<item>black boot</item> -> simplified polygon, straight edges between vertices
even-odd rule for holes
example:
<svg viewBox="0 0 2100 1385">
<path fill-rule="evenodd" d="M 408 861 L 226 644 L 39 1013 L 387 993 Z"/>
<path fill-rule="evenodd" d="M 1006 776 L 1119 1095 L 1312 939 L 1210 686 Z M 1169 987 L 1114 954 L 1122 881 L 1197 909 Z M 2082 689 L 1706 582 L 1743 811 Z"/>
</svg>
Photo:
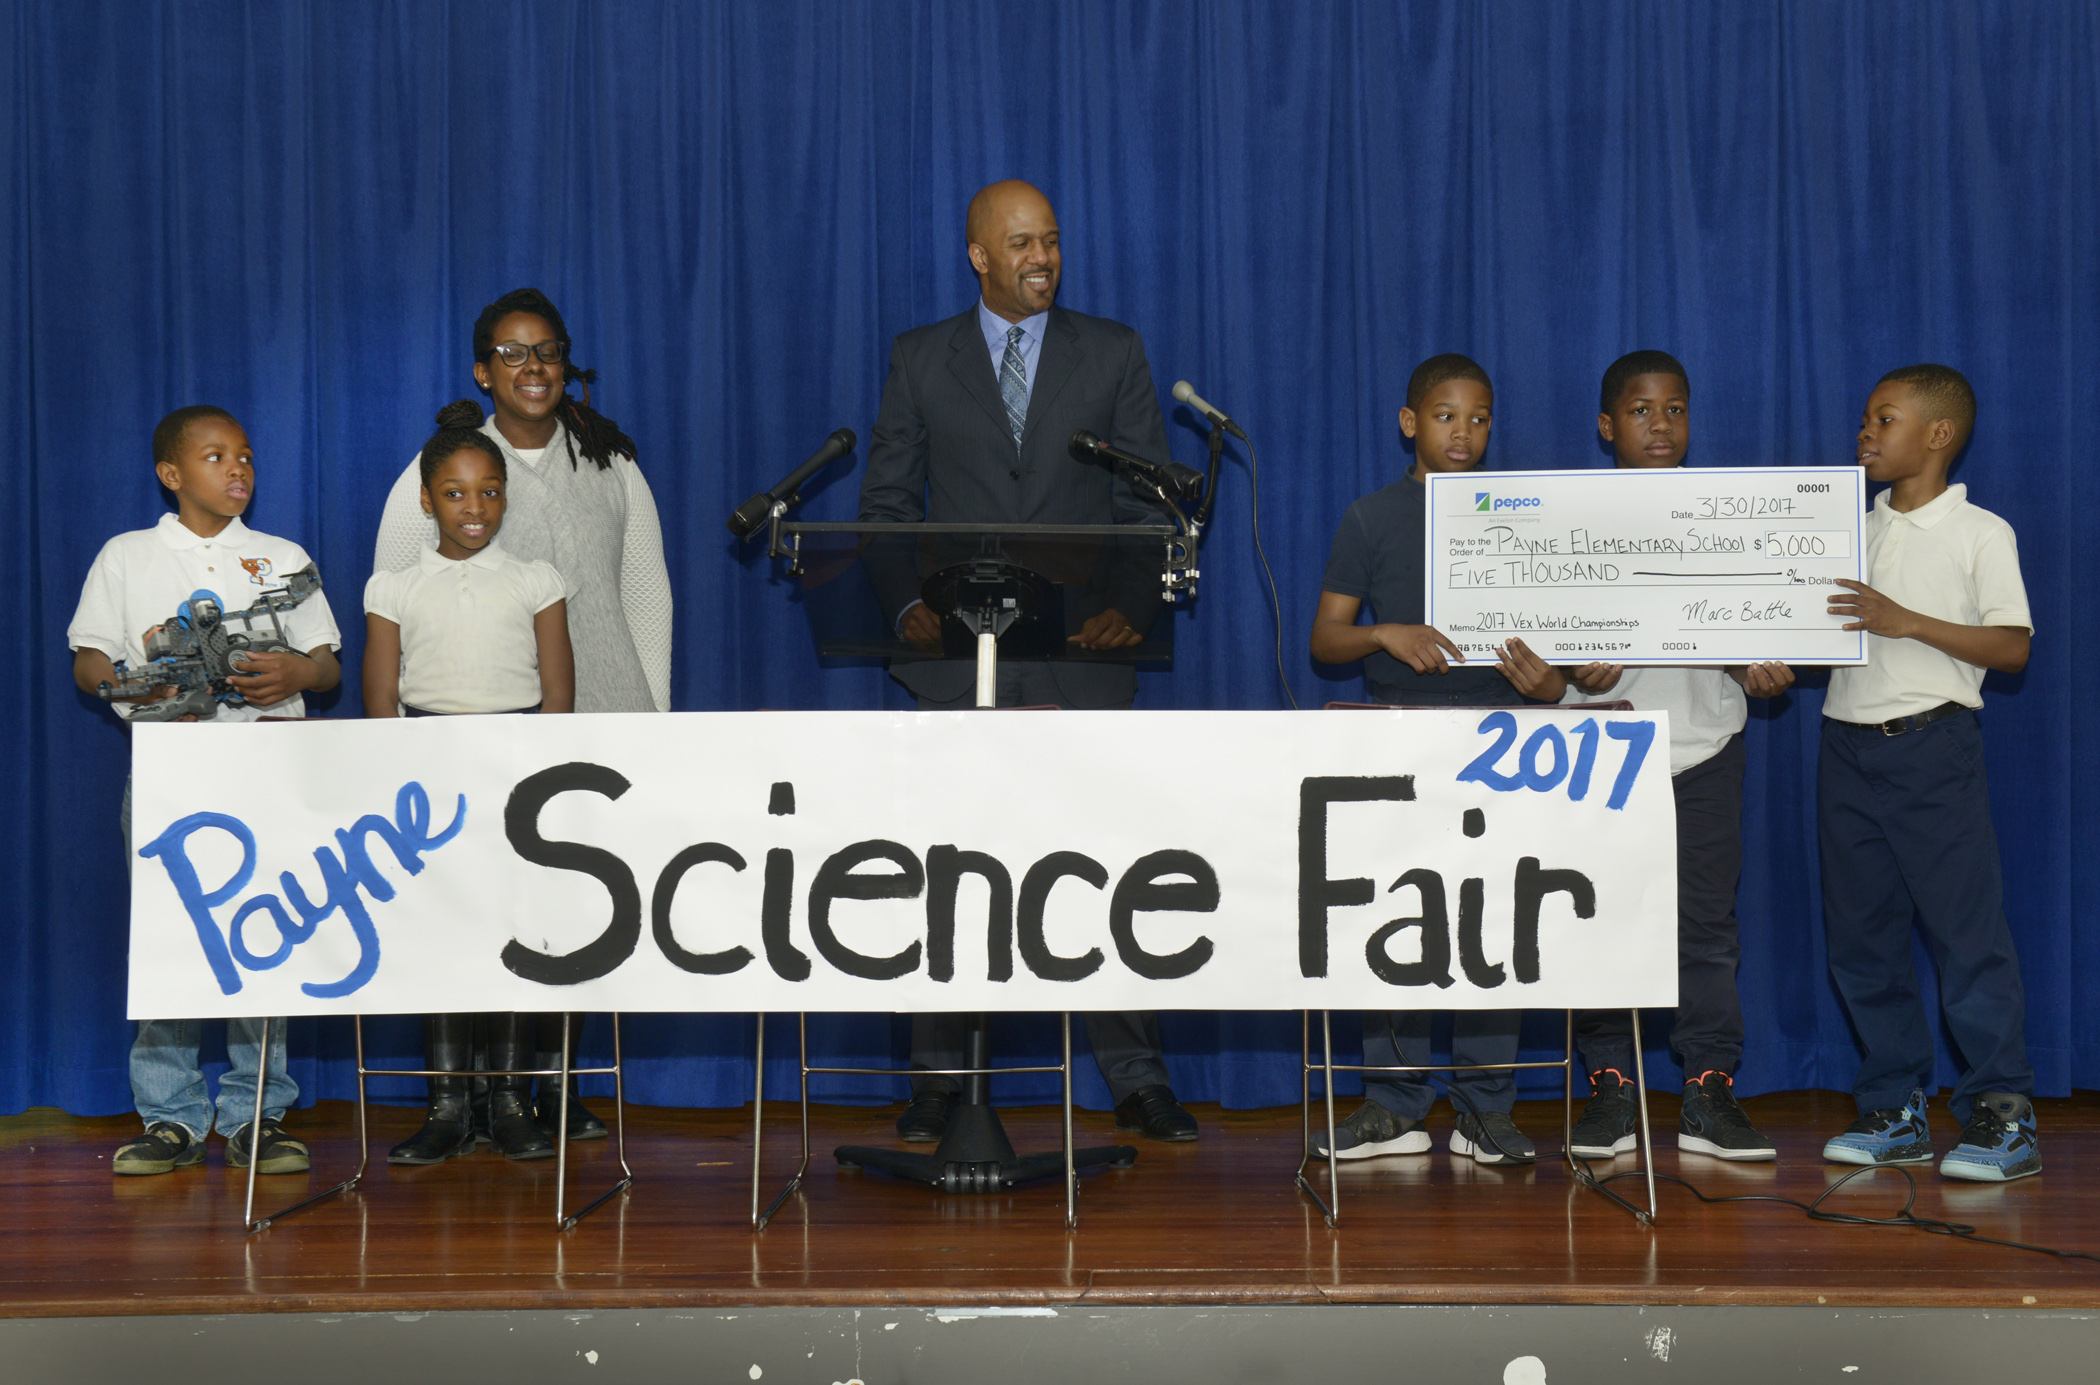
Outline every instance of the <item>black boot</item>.
<svg viewBox="0 0 2100 1385">
<path fill-rule="evenodd" d="M 430 1165 L 473 1150 L 476 1140 L 469 1107 L 467 1074 L 472 1064 L 471 1039 L 473 1016 L 447 1014 L 424 1017 L 424 1049 L 427 1068 L 446 1075 L 428 1078 L 429 1102 L 427 1118 L 420 1131 L 388 1152 L 389 1165 Z"/>
<path fill-rule="evenodd" d="M 535 1058 L 531 1015 L 507 1013 L 490 1016 L 489 1064 L 490 1070 L 489 1137 L 498 1151 L 512 1160 L 533 1160 L 553 1157 L 556 1150 L 534 1120 L 530 1096 L 533 1078 L 497 1075 L 503 1069 L 527 1069 Z"/>
<path fill-rule="evenodd" d="M 567 1117 L 568 1139 L 573 1142 L 608 1138 L 607 1125 L 583 1105 L 577 1080 L 571 1076 Z M 562 1014 L 556 1013 L 536 1016 L 536 1030 L 539 1048 L 537 1066 L 544 1069 L 559 1069 L 561 1065 L 562 1037 Z M 559 1077 L 538 1078 L 538 1115 L 541 1129 L 552 1139 L 562 1115 Z M 573 1013 L 570 1017 L 571 1066 L 576 1063 L 575 1050 L 580 1039 L 583 1015 Z"/>
</svg>

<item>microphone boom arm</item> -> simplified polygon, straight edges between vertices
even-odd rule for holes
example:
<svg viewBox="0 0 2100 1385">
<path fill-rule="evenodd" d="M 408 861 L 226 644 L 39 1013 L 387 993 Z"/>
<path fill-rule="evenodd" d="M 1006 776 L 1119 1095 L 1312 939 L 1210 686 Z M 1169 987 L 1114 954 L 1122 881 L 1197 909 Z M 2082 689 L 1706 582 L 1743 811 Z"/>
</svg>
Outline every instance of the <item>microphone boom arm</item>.
<svg viewBox="0 0 2100 1385">
<path fill-rule="evenodd" d="M 858 441 L 852 429 L 841 428 L 834 431 L 819 450 L 774 487 L 754 494 L 734 511 L 727 522 L 728 530 L 739 539 L 748 538 L 771 518 L 776 519 L 800 500 L 799 489 L 810 478 L 834 461 L 851 453 Z"/>
</svg>

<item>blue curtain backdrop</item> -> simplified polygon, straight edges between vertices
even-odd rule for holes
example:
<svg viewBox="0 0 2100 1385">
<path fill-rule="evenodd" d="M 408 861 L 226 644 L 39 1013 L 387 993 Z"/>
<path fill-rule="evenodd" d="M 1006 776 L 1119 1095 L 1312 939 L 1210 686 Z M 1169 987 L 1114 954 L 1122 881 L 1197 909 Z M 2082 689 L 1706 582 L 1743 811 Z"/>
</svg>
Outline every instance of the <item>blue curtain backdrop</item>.
<svg viewBox="0 0 2100 1385">
<path fill-rule="evenodd" d="M 563 308 L 602 407 L 632 433 L 662 509 L 678 603 L 675 705 L 682 710 L 903 706 L 879 671 L 820 669 L 778 573 L 722 530 L 728 510 L 843 424 L 868 433 L 892 335 L 970 304 L 961 212 L 977 185 L 1021 175 L 1052 196 L 1065 232 L 1064 304 L 1139 327 L 1161 386 L 1185 376 L 1239 417 L 1261 445 L 1263 536 L 1281 594 L 1283 663 L 1301 706 L 1361 694 L 1356 672 L 1313 665 L 1306 638 L 1328 544 L 1345 505 L 1406 466 L 1393 420 L 1410 367 L 1430 352 L 1465 350 L 1496 378 L 1495 466 L 1598 467 L 1594 394 L 1603 365 L 1631 347 L 1671 349 L 1694 378 L 1696 464 L 1846 464 L 1861 405 L 1880 372 L 1923 359 L 1956 363 L 1976 382 L 1983 412 L 1959 480 L 2017 528 L 2038 631 L 2030 670 L 1988 682 L 1987 744 L 2041 1092 L 2100 1083 L 2099 956 L 2078 900 L 2095 897 L 2093 752 L 2095 492 L 2089 477 L 2099 376 L 2100 12 L 2086 4 L 1061 3 L 408 1 L 347 6 L 36 0 L 0 10 L 1 334 L 15 447 L 0 535 L 7 598 L 24 617 L 6 676 L 16 727 L 0 749 L 9 866 L 0 877 L 0 1109 L 126 1110 L 125 897 L 117 824 L 126 737 L 71 685 L 63 631 L 97 546 L 162 514 L 146 440 L 167 408 L 216 401 L 243 419 L 259 453 L 256 523 L 313 549 L 352 627 L 383 495 L 444 402 L 469 391 L 468 327 L 478 306 L 517 284 L 542 285 Z M 1822 961 L 1813 808 L 1818 686 L 1754 712 L 1741 911 L 1750 1036 L 1740 1089 L 1847 1088 L 1856 1056 Z M 1251 525 L 1254 475 L 1236 451 L 1174 672 L 1143 678 L 1142 706 L 1261 709 L 1284 705 Z M 1172 1014 L 1168 1056 L 1183 1097 L 1246 1106 L 1295 1100 L 1296 1015 Z M 728 1104 L 749 1092 L 749 1019 L 683 1015 L 630 1021 L 631 1095 L 647 1103 Z M 293 1069 L 308 1097 L 349 1094 L 346 1024 L 300 1022 Z M 830 1017 L 812 1032 L 837 1057 L 902 1055 L 899 1021 Z M 850 516 L 858 462 L 828 475 L 808 514 Z M 1002 1024 L 1009 1055 L 1051 1051 L 1049 1023 Z M 1200 462 L 1202 433 L 1169 402 L 1177 460 Z M 263 805 L 279 790 L 267 761 L 233 766 Z M 853 1078 L 819 1094 L 884 1097 L 895 1081 Z M 356 717 L 354 631 L 345 690 L 320 710 Z M 408 1024 L 387 1022 L 379 1050 L 413 1053 Z M 1540 1017 L 1534 1049 L 1558 1045 L 1558 1017 Z"/>
</svg>

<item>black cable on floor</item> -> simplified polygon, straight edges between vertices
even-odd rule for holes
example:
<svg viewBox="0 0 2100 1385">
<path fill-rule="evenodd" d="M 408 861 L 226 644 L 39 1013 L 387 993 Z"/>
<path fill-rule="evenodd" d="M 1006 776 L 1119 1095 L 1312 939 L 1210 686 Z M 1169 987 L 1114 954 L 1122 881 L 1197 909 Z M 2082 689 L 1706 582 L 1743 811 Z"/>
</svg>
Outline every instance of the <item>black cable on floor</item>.
<svg viewBox="0 0 2100 1385">
<path fill-rule="evenodd" d="M 1898 1165 L 1862 1166 L 1842 1175 L 1810 1203 L 1774 1194 L 1709 1195 L 1687 1179 L 1657 1172 L 1654 1180 L 1682 1186 L 1704 1204 L 1768 1202 L 1797 1208 L 1811 1220 L 1843 1225 L 1911 1228 L 1937 1235 L 2053 1256 L 2059 1259 L 2100 1262 L 2100 1255 L 1984 1236 L 1972 1225 L 1914 1215 L 1913 1209 L 1918 1195 L 1917 1181 L 1908 1168 Z M 1910 1189 L 1903 1205 L 1891 1216 L 1875 1217 L 1825 1210 L 1821 1204 L 1858 1176 L 1891 1170 L 1904 1176 Z M 1588 1160 L 1572 1153 L 1568 1156 L 1581 1168 L 1584 1182 L 1645 1221 L 1645 1214 L 1606 1185 L 1623 1179 L 1646 1177 L 1642 1170 L 1621 1171 L 1598 1179 Z"/>
<path fill-rule="evenodd" d="M 1861 1166 L 1840 1177 L 1810 1203 L 1774 1194 L 1709 1195 L 1687 1179 L 1657 1172 L 1654 1181 L 1682 1186 L 1705 1205 L 1764 1202 L 1794 1207 L 1815 1222 L 1876 1227 L 1908 1227 L 1936 1235 L 2053 1256 L 2061 1260 L 2081 1260 L 2100 1263 L 2100 1255 L 1985 1236 L 1969 1224 L 1916 1216 L 1913 1211 L 1918 1195 L 1917 1181 L 1908 1168 L 1900 1165 Z M 1887 1171 L 1902 1173 L 1909 1187 L 1903 1206 L 1886 1218 L 1823 1210 L 1822 1203 L 1858 1176 Z M 1446 1073 L 1426 1073 L 1425 1077 L 1457 1108 L 1463 1105 L 1486 1141 L 1510 1164 L 1535 1162 L 1535 1158 L 1507 1151 L 1487 1128 L 1475 1103 Z M 1644 1169 L 1626 1170 L 1599 1178 L 1588 1159 L 1569 1151 L 1567 1156 L 1579 1169 L 1578 1179 L 1643 1222 L 1650 1223 L 1649 1214 L 1607 1186 L 1623 1179 L 1647 1177 Z"/>
</svg>

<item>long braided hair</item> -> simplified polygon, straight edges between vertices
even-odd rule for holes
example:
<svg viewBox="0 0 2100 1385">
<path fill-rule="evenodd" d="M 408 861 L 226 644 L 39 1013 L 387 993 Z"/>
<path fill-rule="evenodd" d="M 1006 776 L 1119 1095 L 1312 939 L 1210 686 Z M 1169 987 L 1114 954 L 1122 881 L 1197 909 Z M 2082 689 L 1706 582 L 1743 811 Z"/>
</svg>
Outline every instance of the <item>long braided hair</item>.
<svg viewBox="0 0 2100 1385">
<path fill-rule="evenodd" d="M 528 313 L 544 318 L 565 350 L 564 392 L 555 412 L 579 452 L 602 470 L 609 469 L 616 454 L 632 460 L 637 452 L 633 443 L 618 425 L 593 409 L 589 403 L 589 387 L 597 377 L 597 371 L 579 367 L 567 355 L 571 340 L 559 311 L 541 290 L 527 287 L 507 293 L 480 311 L 473 330 L 473 354 L 476 364 L 484 361 L 493 353 L 495 326 L 511 313 Z M 580 380 L 585 392 L 580 402 L 565 391 L 568 380 Z"/>
</svg>

